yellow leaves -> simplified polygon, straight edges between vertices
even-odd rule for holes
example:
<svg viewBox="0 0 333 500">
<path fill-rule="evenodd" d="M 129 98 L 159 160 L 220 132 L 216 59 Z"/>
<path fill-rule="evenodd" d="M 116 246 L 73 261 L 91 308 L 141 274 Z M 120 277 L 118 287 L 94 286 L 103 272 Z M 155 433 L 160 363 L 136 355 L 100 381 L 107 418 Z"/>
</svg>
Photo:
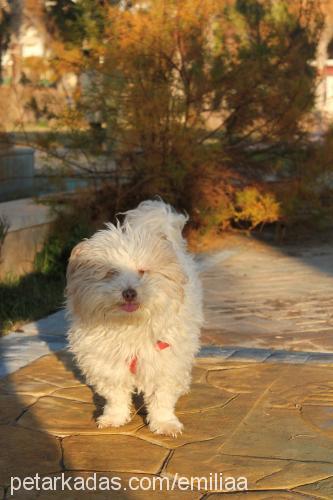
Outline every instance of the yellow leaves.
<svg viewBox="0 0 333 500">
<path fill-rule="evenodd" d="M 121 10 L 117 7 L 114 7 L 109 10 L 108 23 L 108 34 L 110 38 L 116 37 L 122 50 L 135 49 L 138 53 L 142 49 L 150 49 L 154 43 L 156 49 L 159 43 L 166 52 L 171 45 L 175 44 L 177 33 L 181 32 L 182 34 L 189 33 L 194 29 L 207 30 L 213 20 L 214 13 L 216 13 L 219 2 L 211 0 L 185 0 L 181 2 L 169 0 L 156 0 L 152 2 L 148 2 L 150 8 L 144 9 L 137 7 L 130 10 Z"/>
<path fill-rule="evenodd" d="M 220 230 L 234 225 L 252 229 L 261 224 L 273 222 L 280 218 L 280 206 L 273 195 L 251 185 L 253 177 L 237 178 L 235 172 L 228 176 L 221 164 L 231 165 L 236 169 L 249 161 L 249 171 L 257 165 L 271 167 L 269 161 L 250 147 L 251 143 L 274 146 L 284 141 L 288 143 L 299 133 L 307 102 L 311 103 L 312 79 L 306 62 L 312 57 L 312 49 L 302 31 L 290 29 L 288 8 L 276 13 L 268 1 L 251 2 L 231 0 L 146 0 L 131 2 L 131 8 L 125 9 L 118 4 L 101 11 L 101 32 L 88 31 L 84 54 L 81 47 L 69 50 L 59 43 L 55 50 L 58 56 L 57 67 L 65 72 L 70 68 L 80 75 L 72 106 L 63 117 L 65 127 L 86 128 L 92 137 L 92 150 L 115 150 L 128 169 L 133 168 L 133 179 L 139 175 L 150 180 L 139 186 L 149 196 L 158 192 L 188 202 L 189 212 L 196 204 L 203 228 L 211 225 Z M 94 130 L 96 124 L 102 129 L 105 143 L 95 145 Z M 208 184 L 203 171 L 209 165 L 213 166 Z M 287 0 L 276 0 L 280 4 L 283 8 Z"/>
<path fill-rule="evenodd" d="M 261 224 L 274 222 L 278 220 L 280 216 L 280 206 L 273 195 L 259 191 L 256 187 L 245 187 L 242 191 L 236 192 L 236 211 L 235 220 L 242 222 L 246 222 L 250 224 L 250 228 L 253 229 Z"/>
<path fill-rule="evenodd" d="M 77 47 L 67 48 L 61 41 L 54 39 L 52 42 L 50 47 L 53 55 L 52 62 L 54 68 L 56 72 L 60 75 L 66 74 L 68 72 L 73 72 L 77 73 L 81 70 L 82 64 L 82 51 Z"/>
<path fill-rule="evenodd" d="M 197 207 L 196 222 L 204 231 L 215 228 L 216 232 L 223 231 L 235 226 L 252 230 L 261 225 L 268 223 L 277 222 L 281 217 L 281 212 L 280 205 L 273 194 L 253 186 L 242 187 L 246 181 L 243 181 L 230 171 L 223 169 L 211 177 L 207 177 L 199 182 L 194 188 Z"/>
</svg>

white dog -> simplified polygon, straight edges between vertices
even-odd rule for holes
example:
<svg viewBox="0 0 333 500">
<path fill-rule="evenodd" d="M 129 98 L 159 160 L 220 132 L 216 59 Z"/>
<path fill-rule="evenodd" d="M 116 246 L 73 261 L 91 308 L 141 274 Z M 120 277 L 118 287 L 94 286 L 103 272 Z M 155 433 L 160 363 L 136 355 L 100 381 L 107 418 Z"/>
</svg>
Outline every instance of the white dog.
<svg viewBox="0 0 333 500">
<path fill-rule="evenodd" d="M 67 272 L 67 302 L 71 325 L 69 336 L 70 346 L 87 381 L 106 401 L 104 412 L 98 419 L 98 427 L 121 426 L 131 419 L 131 395 L 135 389 L 143 394 L 148 413 L 147 419 L 151 430 L 159 434 L 176 435 L 182 431 L 182 425 L 174 413 L 175 405 L 179 397 L 189 390 L 193 360 L 199 348 L 200 328 L 203 322 L 201 285 L 193 258 L 187 253 L 182 231 L 187 219 L 184 215 L 175 212 L 170 206 L 158 201 L 144 201 L 136 209 L 128 211 L 123 224 L 107 224 L 107 229 L 99 231 L 90 238 L 78 244 L 72 251 Z"/>
</svg>

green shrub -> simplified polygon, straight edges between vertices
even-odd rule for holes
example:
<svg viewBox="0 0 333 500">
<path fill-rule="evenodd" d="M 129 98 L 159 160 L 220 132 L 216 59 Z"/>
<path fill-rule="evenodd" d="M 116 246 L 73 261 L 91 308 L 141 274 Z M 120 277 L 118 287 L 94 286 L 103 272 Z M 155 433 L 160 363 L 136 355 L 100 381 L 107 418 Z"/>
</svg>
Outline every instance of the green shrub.
<svg viewBox="0 0 333 500">
<path fill-rule="evenodd" d="M 38 252 L 35 258 L 35 267 L 36 271 L 45 274 L 53 275 L 64 274 L 66 269 L 71 250 L 75 245 L 85 237 L 89 235 L 89 232 L 83 227 L 76 224 L 74 218 L 72 227 L 70 226 L 66 228 L 68 232 L 63 229 L 59 233 L 56 228 L 53 231 L 40 252 Z M 60 221 L 58 221 L 58 226 Z"/>
<path fill-rule="evenodd" d="M 0 335 L 14 328 L 19 327 L 21 323 L 35 320 L 53 312 L 63 306 L 64 302 L 64 293 L 65 280 L 63 274 L 52 275 L 45 273 L 33 272 L 19 278 L 6 279 L 0 282 Z"/>
</svg>

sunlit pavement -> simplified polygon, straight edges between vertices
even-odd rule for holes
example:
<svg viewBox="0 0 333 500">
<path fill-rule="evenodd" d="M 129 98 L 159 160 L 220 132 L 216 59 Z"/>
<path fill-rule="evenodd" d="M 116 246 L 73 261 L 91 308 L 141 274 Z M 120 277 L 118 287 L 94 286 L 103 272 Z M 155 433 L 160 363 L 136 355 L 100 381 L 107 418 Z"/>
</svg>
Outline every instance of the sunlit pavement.
<svg viewBox="0 0 333 500">
<path fill-rule="evenodd" d="M 319 245 L 312 245 L 275 247 L 246 238 L 234 240 L 233 252 L 223 251 L 220 255 L 220 263 L 217 255 L 211 268 L 204 275 L 206 326 L 208 330 L 203 335 L 203 343 L 224 346 L 289 350 L 311 352 L 333 352 L 333 241 Z"/>
<path fill-rule="evenodd" d="M 249 494 L 228 492 L 233 498 L 276 499 L 333 498 L 333 325 L 331 304 L 333 300 L 333 251 L 329 245 L 299 249 L 275 248 L 251 241 L 235 246 L 232 253 L 225 252 L 211 259 L 212 267 L 204 273 L 207 329 L 203 332 L 203 347 L 195 367 L 191 393 L 179 401 L 177 412 L 186 429 L 176 440 L 150 433 L 144 422 L 144 415 L 135 414 L 131 422 L 122 428 L 98 430 L 94 420 L 101 410 L 103 401 L 92 393 L 74 369 L 71 355 L 61 349 L 65 343 L 63 313 L 24 328 L 25 347 L 20 350 L 17 338 L 1 342 L 3 373 L 10 373 L 0 380 L 0 486 L 7 487 L 11 476 L 55 476 L 66 470 L 66 475 L 85 477 L 93 473 L 120 477 L 125 486 L 131 477 L 208 477 L 222 473 L 226 477 L 247 477 Z M 40 499 L 119 498 L 216 498 L 222 494 L 203 489 L 199 491 L 132 491 L 128 489 L 116 492 L 71 492 L 19 491 L 10 497 L 8 488 L 6 498 Z"/>
</svg>

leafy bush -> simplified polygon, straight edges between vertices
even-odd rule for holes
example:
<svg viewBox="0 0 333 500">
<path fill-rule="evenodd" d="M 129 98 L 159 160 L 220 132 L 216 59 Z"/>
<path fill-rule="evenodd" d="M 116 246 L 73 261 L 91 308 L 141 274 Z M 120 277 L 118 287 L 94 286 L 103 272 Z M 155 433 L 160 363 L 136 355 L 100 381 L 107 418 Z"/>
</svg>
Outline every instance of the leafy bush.
<svg viewBox="0 0 333 500">
<path fill-rule="evenodd" d="M 74 246 L 83 239 L 90 236 L 97 226 L 93 221 L 93 215 L 90 207 L 86 205 L 87 195 L 85 191 L 84 195 L 78 195 L 74 198 L 64 199 L 61 204 L 59 199 L 55 202 L 51 202 L 51 209 L 57 212 L 57 217 L 51 229 L 50 234 L 41 251 L 36 254 L 35 261 L 35 270 L 40 273 L 57 276 L 60 275 L 64 276 L 71 251 Z"/>
<path fill-rule="evenodd" d="M 0 334 L 14 328 L 16 328 L 22 323 L 40 318 L 55 311 L 59 308 L 63 306 L 64 300 L 63 292 L 65 283 L 63 274 L 53 275 L 35 272 L 18 278 L 10 279 L 0 282 Z"/>
<path fill-rule="evenodd" d="M 75 244 L 91 234 L 87 222 L 90 218 L 90 213 L 88 214 L 75 204 L 68 204 L 67 210 L 59 209 L 59 203 L 53 208 L 59 210 L 58 217 L 53 226 L 49 237 L 41 250 L 35 257 L 34 271 L 21 277 L 10 277 L 0 282 L 0 334 L 14 328 L 18 328 L 21 323 L 38 319 L 64 306 L 65 275 L 68 259 L 71 251 Z"/>
<path fill-rule="evenodd" d="M 66 131 L 66 164 L 68 171 L 81 172 L 104 180 L 96 189 L 82 194 L 70 211 L 74 220 L 83 213 L 87 216 L 83 226 L 88 233 L 107 220 L 113 220 L 117 212 L 134 206 L 143 199 L 158 195 L 178 208 L 185 208 L 192 217 L 192 226 L 203 232 L 213 228 L 218 232 L 234 227 L 252 229 L 277 221 L 293 224 L 307 216 L 325 220 L 324 190 L 318 195 L 314 179 L 332 170 L 330 139 L 317 147 L 308 138 L 316 90 L 316 71 L 312 64 L 322 27 L 322 16 L 319 1 L 305 0 L 264 2 L 260 0 L 187 0 L 180 2 L 161 0 L 142 2 L 103 2 L 86 0 L 82 2 L 65 2 L 48 7 L 48 19 L 57 42 L 53 46 L 53 70 L 55 80 L 70 72 L 77 77 L 78 84 L 71 98 L 71 105 L 55 112 L 56 130 Z M 53 267 L 64 261 L 75 238 L 75 226 L 65 236 L 56 234 L 40 257 L 40 266 Z M 287 195 L 282 181 L 273 185 L 264 182 L 268 174 L 274 174 L 278 180 L 289 179 L 293 187 Z M 50 144 L 54 152 L 57 145 L 57 135 L 52 133 Z M 47 148 L 47 140 L 41 146 Z"/>
<path fill-rule="evenodd" d="M 213 175 L 209 181 L 206 177 L 205 182 L 201 183 L 199 188 L 196 187 L 192 202 L 195 207 L 193 215 L 194 227 L 198 228 L 201 232 L 214 231 L 218 233 L 233 228 L 253 230 L 259 226 L 263 227 L 266 223 L 277 222 L 280 218 L 281 212 L 280 207 L 273 193 L 269 193 L 259 186 L 249 186 L 247 181 L 238 176 L 237 178 L 231 171 L 225 171 L 223 175 Z"/>
<path fill-rule="evenodd" d="M 117 211 L 133 206 L 142 199 L 159 195 L 179 208 L 184 208 L 193 216 L 194 224 L 227 229 L 231 224 L 254 228 L 279 218 L 277 203 L 261 181 L 264 175 L 273 171 L 283 174 L 287 169 L 292 177 L 297 173 L 298 165 L 294 160 L 295 152 L 308 145 L 308 119 L 313 108 L 316 86 L 315 68 L 311 65 L 321 27 L 321 11 L 315 0 L 307 0 L 263 2 L 259 0 L 188 0 L 181 2 L 162 0 L 123 3 L 86 0 L 82 2 L 66 2 L 48 8 L 48 18 L 58 39 L 54 47 L 53 71 L 61 77 L 69 72 L 76 75 L 79 83 L 72 97 L 71 105 L 57 113 L 56 127 L 68 133 L 66 161 L 67 168 L 105 179 L 110 183 L 97 189 L 95 199 L 85 201 L 94 221 L 112 219 Z M 52 150 L 56 147 L 56 136 L 52 135 Z M 226 171 L 233 174 L 222 178 Z"/>
<path fill-rule="evenodd" d="M 265 224 L 278 221 L 280 217 L 280 205 L 272 194 L 260 192 L 256 187 L 247 187 L 241 191 L 236 192 L 235 201 L 235 221 L 241 224 L 246 223 L 250 229 L 254 229 Z"/>
</svg>

